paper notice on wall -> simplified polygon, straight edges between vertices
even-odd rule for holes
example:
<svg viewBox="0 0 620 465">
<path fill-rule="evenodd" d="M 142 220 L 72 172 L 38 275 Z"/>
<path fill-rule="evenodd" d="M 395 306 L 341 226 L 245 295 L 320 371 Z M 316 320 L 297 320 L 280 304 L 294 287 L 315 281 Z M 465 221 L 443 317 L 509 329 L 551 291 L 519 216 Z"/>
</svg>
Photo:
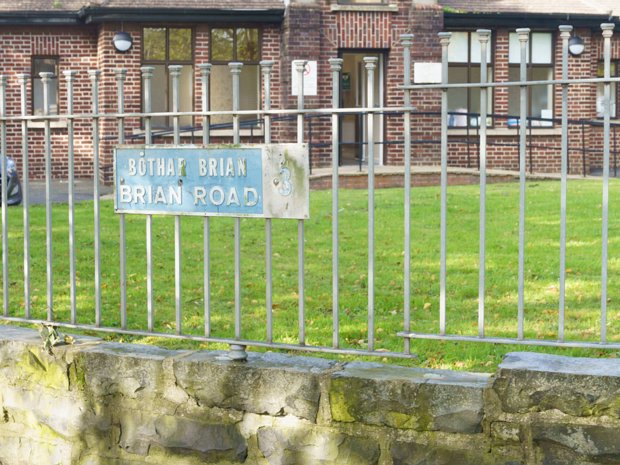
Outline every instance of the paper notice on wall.
<svg viewBox="0 0 620 465">
<path fill-rule="evenodd" d="M 441 83 L 441 63 L 414 63 L 414 83 L 418 84 L 422 84 Z"/>
<path fill-rule="evenodd" d="M 306 61 L 303 76 L 303 95 L 308 96 L 317 96 L 317 78 L 318 74 L 317 69 L 317 61 Z M 299 60 L 294 60 L 291 65 L 292 83 L 291 95 L 296 96 L 298 95 L 299 83 L 299 74 L 296 68 L 296 62 Z"/>
</svg>

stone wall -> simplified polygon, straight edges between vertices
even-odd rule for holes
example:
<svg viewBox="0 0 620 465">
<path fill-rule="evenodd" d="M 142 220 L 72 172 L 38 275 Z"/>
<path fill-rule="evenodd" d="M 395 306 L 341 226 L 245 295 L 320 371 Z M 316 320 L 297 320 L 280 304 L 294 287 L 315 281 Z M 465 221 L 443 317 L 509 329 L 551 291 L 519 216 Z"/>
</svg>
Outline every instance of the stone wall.
<svg viewBox="0 0 620 465">
<path fill-rule="evenodd" d="M 99 339 L 81 337 L 71 346 L 56 347 L 52 356 L 41 348 L 41 340 L 35 331 L 4 326 L 0 328 L 0 461 L 1 465 L 114 464 L 215 464 L 428 465 L 605 464 L 620 463 L 620 362 L 613 360 L 584 360 L 538 354 L 518 353 L 508 355 L 495 376 L 398 367 L 372 363 L 342 363 L 322 359 L 274 354 L 251 354 L 247 362 L 231 362 L 220 352 L 163 350 L 155 347 L 103 342 Z"/>
</svg>

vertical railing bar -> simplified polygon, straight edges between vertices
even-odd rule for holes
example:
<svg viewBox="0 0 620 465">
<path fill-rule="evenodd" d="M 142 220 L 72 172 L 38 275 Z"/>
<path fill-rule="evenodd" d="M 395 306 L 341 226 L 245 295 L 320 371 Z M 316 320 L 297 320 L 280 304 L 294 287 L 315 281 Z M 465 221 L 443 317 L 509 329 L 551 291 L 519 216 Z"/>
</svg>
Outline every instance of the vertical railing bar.
<svg viewBox="0 0 620 465">
<path fill-rule="evenodd" d="M 559 342 L 564 340 L 565 312 L 565 293 L 566 271 L 566 230 L 567 214 L 566 210 L 567 196 L 568 152 L 568 84 L 562 84 L 562 111 L 561 120 L 562 128 L 561 151 L 561 195 L 560 218 L 560 251 L 559 296 L 558 333 Z M 562 41 L 562 79 L 568 79 L 568 43 L 573 27 L 568 25 L 561 25 L 559 28 Z"/>
<path fill-rule="evenodd" d="M 404 147 L 404 262 L 404 297 L 404 320 L 403 324 L 405 332 L 410 332 L 411 326 L 411 255 L 411 111 L 405 110 L 403 117 Z M 407 86 L 411 84 L 411 49 L 413 34 L 404 34 L 400 36 L 403 47 L 404 79 L 404 85 Z M 410 107 L 411 103 L 411 94 L 409 90 L 404 90 L 404 107 Z M 403 352 L 410 355 L 410 338 L 404 338 Z"/>
<path fill-rule="evenodd" d="M 339 115 L 334 111 L 331 116 L 332 158 L 332 346 L 337 349 L 340 345 L 339 340 L 339 248 L 339 143 Z M 332 73 L 332 108 L 335 109 L 339 107 L 340 103 L 340 75 L 342 68 L 343 59 L 339 58 L 331 58 L 329 61 Z"/>
<path fill-rule="evenodd" d="M 520 112 L 519 135 L 519 157 L 520 177 L 519 210 L 518 281 L 518 340 L 524 339 L 524 291 L 525 235 L 526 166 L 527 120 L 527 95 L 528 91 L 526 86 L 520 86 Z M 520 28 L 516 30 L 520 43 L 520 78 L 521 82 L 527 81 L 527 53 L 530 28 Z"/>
<path fill-rule="evenodd" d="M 374 113 L 372 110 L 367 113 L 367 148 L 368 182 L 368 324 L 368 351 L 374 351 L 375 327 L 374 315 L 375 305 L 375 198 L 374 159 Z M 377 66 L 378 57 L 364 57 L 365 66 L 367 71 L 367 107 L 372 108 L 375 106 L 374 101 L 374 72 Z"/>
<path fill-rule="evenodd" d="M 617 168 L 617 130 L 617 126 L 618 125 L 614 124 L 613 129 L 613 141 L 614 147 L 613 151 L 614 157 L 614 177 L 618 177 Z"/>
<path fill-rule="evenodd" d="M 47 296 L 47 320 L 52 321 L 54 317 L 53 314 L 53 257 L 52 248 L 53 244 L 52 239 L 52 191 L 51 178 L 52 174 L 51 167 L 51 128 L 49 116 L 49 103 L 50 83 L 53 73 L 43 71 L 40 75 L 43 88 L 43 112 L 45 119 L 44 125 L 45 163 L 45 192 L 46 214 L 46 260 Z"/>
<path fill-rule="evenodd" d="M 119 238 L 120 296 L 120 306 L 121 328 L 126 330 L 127 326 L 127 284 L 126 261 L 126 232 L 125 213 L 119 214 Z M 117 110 L 120 115 L 124 112 L 124 85 L 127 69 L 116 69 L 115 72 L 117 84 Z M 118 137 L 118 144 L 125 144 L 124 129 L 124 117 L 118 117 L 117 125 Z"/>
<path fill-rule="evenodd" d="M 272 246 L 272 223 L 271 218 L 265 218 L 265 262 L 266 286 L 265 293 L 266 299 L 265 303 L 266 309 L 266 339 L 269 343 L 273 342 L 273 297 L 272 293 L 273 287 L 273 272 L 272 259 L 273 255 Z M 262 60 L 260 63 L 263 79 L 264 93 L 264 110 L 271 110 L 271 80 L 270 75 L 275 61 Z M 271 115 L 266 114 L 264 117 L 264 140 L 265 144 L 271 144 Z"/>
<path fill-rule="evenodd" d="M 447 177 L 448 139 L 448 95 L 447 88 L 442 88 L 441 99 L 441 180 L 440 178 L 441 190 L 440 221 L 440 291 L 439 314 L 439 327 L 440 335 L 446 335 L 446 290 L 447 270 L 446 266 L 447 254 Z M 451 36 L 451 32 L 439 32 L 439 37 L 442 50 L 442 84 L 448 84 L 448 48 Z"/>
<path fill-rule="evenodd" d="M 604 117 L 603 128 L 604 126 L 603 147 L 603 184 L 602 207 L 602 259 L 601 282 L 601 304 L 600 339 L 602 343 L 607 342 L 607 302 L 608 280 L 608 246 L 609 214 L 609 187 L 610 165 L 610 141 L 611 135 L 610 130 L 611 108 L 611 84 L 608 82 L 604 82 Z M 604 40 L 604 78 L 608 80 L 611 76 L 611 39 L 615 25 L 612 23 L 603 23 L 601 27 Z"/>
<path fill-rule="evenodd" d="M 208 338 L 211 334 L 211 315 L 210 292 L 210 218 L 206 215 L 203 220 L 203 262 L 204 314 L 204 333 Z M 205 147 L 210 143 L 210 117 L 205 113 L 209 111 L 210 100 L 209 97 L 209 86 L 210 74 L 212 66 L 210 63 L 199 64 L 201 72 L 201 80 L 202 88 L 201 103 L 203 115 L 203 120 L 202 142 Z"/>
<path fill-rule="evenodd" d="M 299 219 L 298 222 L 298 311 L 299 345 L 305 345 L 305 257 L 305 225 L 304 220 Z M 297 107 L 298 111 L 297 118 L 297 144 L 303 143 L 304 137 L 304 116 L 303 112 L 304 106 L 304 74 L 305 66 L 307 62 L 303 60 L 295 60 L 295 69 L 298 76 Z"/>
<path fill-rule="evenodd" d="M 534 168 L 533 149 L 533 145 L 535 145 L 531 142 L 532 138 L 533 125 L 531 120 L 528 120 L 528 124 L 527 125 L 529 136 L 529 140 L 530 140 L 528 153 L 529 157 L 529 163 L 530 169 L 529 167 L 530 174 L 534 174 Z"/>
<path fill-rule="evenodd" d="M 175 215 L 174 220 L 174 233 L 175 243 L 174 247 L 175 261 L 174 269 L 175 271 L 175 308 L 176 334 L 182 334 L 182 242 L 181 215 Z M 176 113 L 179 111 L 179 78 L 183 65 L 169 65 L 169 73 L 172 79 L 172 111 Z M 176 146 L 180 145 L 180 123 L 178 115 L 173 115 L 173 142 Z M 177 182 L 182 183 L 181 176 Z"/>
<path fill-rule="evenodd" d="M 241 245 L 241 238 L 240 217 L 234 217 L 234 268 L 235 276 L 234 280 L 235 302 L 235 339 L 241 339 Z M 240 144 L 239 114 L 235 113 L 239 110 L 239 104 L 240 98 L 239 93 L 240 75 L 243 64 L 238 62 L 229 63 L 229 68 L 232 75 L 232 87 L 233 132 L 233 144 Z"/>
<path fill-rule="evenodd" d="M 99 169 L 99 117 L 97 116 L 99 112 L 99 94 L 98 85 L 100 70 L 89 70 L 88 72 L 92 85 L 92 107 L 93 115 L 92 119 L 93 157 L 93 175 L 94 225 L 95 271 L 95 312 L 96 326 L 101 326 L 101 250 L 100 227 Z"/>
<path fill-rule="evenodd" d="M 146 215 L 145 233 L 147 270 L 147 324 L 149 333 L 154 331 L 154 306 L 153 283 L 153 259 L 152 236 L 152 215 Z M 152 145 L 152 125 L 151 116 L 148 115 L 151 112 L 151 81 L 153 74 L 154 68 L 149 66 L 143 66 L 141 69 L 143 82 L 144 102 L 144 111 L 147 115 L 144 119 L 145 133 L 145 146 Z"/>
<path fill-rule="evenodd" d="M 73 116 L 74 108 L 73 104 L 74 92 L 73 83 L 76 72 L 71 70 L 63 71 L 67 86 L 67 127 L 68 149 L 68 206 L 69 236 L 70 285 L 71 324 L 77 324 L 77 294 L 76 271 L 75 223 L 75 199 L 74 186 L 75 182 L 74 151 L 74 141 L 75 137 L 74 130 L 74 121 Z"/>
<path fill-rule="evenodd" d="M 478 308 L 478 337 L 484 338 L 486 270 L 486 197 L 487 193 L 486 188 L 487 124 L 487 111 L 488 91 L 488 87 L 481 87 L 480 92 L 480 121 L 478 126 L 480 127 L 479 136 L 480 144 L 479 149 L 480 157 L 480 185 L 479 240 L 479 285 Z M 481 53 L 480 70 L 481 84 L 487 84 L 487 48 L 491 33 L 491 30 L 479 29 L 477 32 L 479 37 Z"/>
<path fill-rule="evenodd" d="M 24 245 L 24 257 L 23 261 L 24 271 L 24 308 L 25 318 L 30 318 L 31 304 L 30 254 L 30 215 L 29 176 L 28 143 L 28 122 L 24 118 L 21 122 L 22 144 L 22 187 L 23 217 Z M 27 74 L 19 74 L 18 77 L 21 89 L 21 116 L 26 117 L 28 112 L 27 93 L 28 80 L 30 76 Z"/>
<path fill-rule="evenodd" d="M 0 144 L 2 171 L 0 178 L 2 183 L 0 191 L 1 192 L 2 220 L 2 258 L 3 280 L 3 312 L 4 316 L 9 316 L 9 260 L 8 225 L 7 178 L 7 169 L 8 165 L 6 152 L 7 148 L 6 137 L 7 137 L 6 124 L 6 94 L 7 76 L 0 74 L 0 136 L 1 140 Z"/>
<path fill-rule="evenodd" d="M 585 124 L 586 122 L 583 118 L 581 121 L 581 137 L 582 159 L 582 173 L 583 177 L 586 177 L 586 155 L 585 134 Z"/>
</svg>

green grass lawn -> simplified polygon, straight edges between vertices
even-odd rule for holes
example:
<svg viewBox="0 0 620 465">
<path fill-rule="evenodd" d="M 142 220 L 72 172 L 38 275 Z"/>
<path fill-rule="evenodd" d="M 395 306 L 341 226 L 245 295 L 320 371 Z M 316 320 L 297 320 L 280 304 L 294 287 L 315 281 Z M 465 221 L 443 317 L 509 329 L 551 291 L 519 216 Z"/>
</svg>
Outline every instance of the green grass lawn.
<svg viewBox="0 0 620 465">
<path fill-rule="evenodd" d="M 601 181 L 569 181 L 566 313 L 566 339 L 595 341 L 599 338 L 601 251 Z M 527 189 L 525 337 L 552 340 L 557 338 L 559 284 L 559 182 L 529 182 Z M 517 329 L 518 187 L 517 183 L 489 185 L 487 203 L 487 236 L 486 335 L 515 337 Z M 477 335 L 478 261 L 478 186 L 449 187 L 448 225 L 447 329 L 450 334 Z M 395 334 L 403 329 L 403 189 L 385 189 L 376 191 L 376 349 L 402 351 L 404 341 Z M 343 189 L 340 194 L 340 334 L 342 347 L 366 349 L 367 340 L 367 191 Z M 438 333 L 439 281 L 439 187 L 412 190 L 412 331 Z M 311 219 L 306 222 L 306 344 L 331 346 L 332 307 L 331 282 L 331 191 L 317 191 L 311 193 Z M 273 220 L 274 342 L 297 343 L 297 221 Z M 515 350 L 538 350 L 568 355 L 615 356 L 615 351 L 576 349 L 531 348 L 467 342 L 419 341 L 412 341 L 412 350 L 419 355 L 419 360 L 395 360 L 399 364 L 481 371 L 493 371 L 503 354 Z M 265 340 L 265 221 L 258 219 L 242 219 L 242 336 L 254 340 Z M 212 336 L 234 337 L 233 219 L 213 217 L 211 235 Z M 203 333 L 203 219 L 187 217 L 183 219 L 183 332 L 198 335 Z M 157 331 L 174 332 L 174 222 L 172 217 L 153 218 L 155 321 Z M 127 214 L 128 328 L 146 329 L 146 288 L 145 217 Z M 111 201 L 102 202 L 102 325 L 119 327 L 119 222 Z M 87 201 L 76 206 L 78 322 L 94 324 L 93 205 Z M 608 339 L 620 342 L 620 259 L 620 184 L 612 180 L 610 192 Z M 68 206 L 60 204 L 53 208 L 54 304 L 56 320 L 69 321 Z M 46 315 L 45 208 L 31 207 L 32 317 L 44 319 Z M 9 216 L 11 316 L 23 316 L 23 249 L 22 208 L 11 208 Z M 119 336 L 115 339 L 150 342 L 171 347 L 220 347 L 185 341 Z"/>
</svg>

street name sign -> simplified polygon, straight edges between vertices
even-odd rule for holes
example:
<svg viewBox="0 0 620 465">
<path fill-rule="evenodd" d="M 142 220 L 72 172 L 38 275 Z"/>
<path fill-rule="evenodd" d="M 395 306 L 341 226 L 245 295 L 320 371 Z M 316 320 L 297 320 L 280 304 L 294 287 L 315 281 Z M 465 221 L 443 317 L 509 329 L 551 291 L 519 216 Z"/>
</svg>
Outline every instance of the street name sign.
<svg viewBox="0 0 620 465">
<path fill-rule="evenodd" d="M 254 145 L 219 145 L 197 146 L 150 145 L 146 146 L 128 145 L 116 147 L 114 155 L 115 183 L 115 209 L 117 213 L 247 217 L 305 219 L 309 218 L 308 144 L 258 144 Z"/>
</svg>

